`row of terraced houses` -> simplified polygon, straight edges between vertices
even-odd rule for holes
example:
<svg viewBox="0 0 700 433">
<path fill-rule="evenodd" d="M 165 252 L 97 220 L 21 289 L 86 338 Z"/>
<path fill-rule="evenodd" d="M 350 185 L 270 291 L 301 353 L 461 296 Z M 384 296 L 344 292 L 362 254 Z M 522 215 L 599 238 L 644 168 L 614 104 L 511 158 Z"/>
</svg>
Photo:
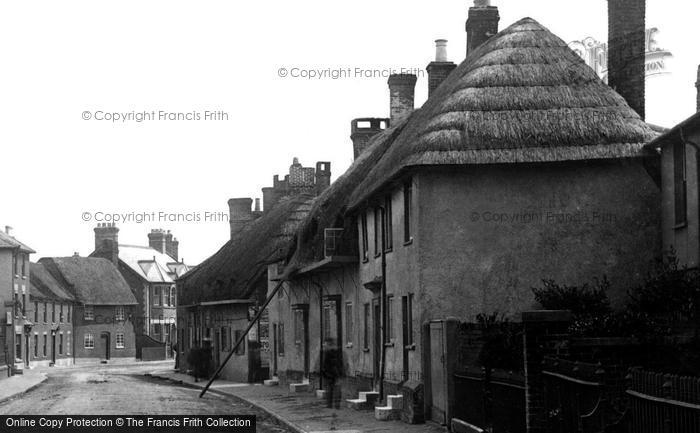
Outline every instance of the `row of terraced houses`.
<svg viewBox="0 0 700 433">
<path fill-rule="evenodd" d="M 263 188 L 263 206 L 249 198 L 229 199 L 231 235 L 219 251 L 178 280 L 178 342 L 181 372 L 191 372 L 196 366 L 184 361 L 192 350 L 204 348 L 211 354 L 209 373 L 224 360 L 240 337 L 244 339 L 220 374 L 222 378 L 287 386 L 293 391 L 322 389 L 323 342 L 330 338 L 340 345 L 344 365 L 343 394 L 350 405 L 361 406 L 383 401 L 386 417 L 400 417 L 409 423 L 430 419 L 448 423 L 453 385 L 447 378 L 448 361 L 441 355 L 452 342 L 446 322 L 454 318 L 471 322 L 477 314 L 499 312 L 517 321 L 521 313 L 536 306 L 530 290 L 545 278 L 572 284 L 605 274 L 613 287 L 627 287 L 642 281 L 650 264 L 664 249 L 677 246 L 683 263 L 696 267 L 699 261 L 697 138 L 700 119 L 697 115 L 669 131 L 644 122 L 644 52 L 636 37 L 644 32 L 644 2 L 629 0 L 609 2 L 610 34 L 609 84 L 604 83 L 562 40 L 532 18 L 524 18 L 499 31 L 499 9 L 482 0 L 469 9 L 467 24 L 467 57 L 458 65 L 447 60 L 445 40 L 436 41 L 436 57 L 428 66 L 429 98 L 420 108 L 414 109 L 415 75 L 392 75 L 389 79 L 389 118 L 362 117 L 350 122 L 354 161 L 348 170 L 330 183 L 330 162 L 304 167 L 295 159 L 284 179 L 275 176 L 271 187 Z M 625 294 L 612 289 L 608 294 L 613 304 L 620 303 Z M 247 336 L 244 332 L 254 317 L 260 318 Z M 536 404 L 528 389 L 527 406 Z"/>
<path fill-rule="evenodd" d="M 89 362 L 107 362 L 111 360 L 164 359 L 170 355 L 175 334 L 175 308 L 176 302 L 174 280 L 187 271 L 187 265 L 177 261 L 177 242 L 168 231 L 154 230 L 149 234 L 149 247 L 119 245 L 117 236 L 119 229 L 112 224 L 100 224 L 95 229 L 95 250 L 90 257 L 80 257 L 77 253 L 69 257 L 47 257 L 31 263 L 30 257 L 35 251 L 14 237 L 10 226 L 0 233 L 0 283 L 4 325 L 1 329 L 0 339 L 4 344 L 4 352 L 0 364 L 10 374 L 20 373 L 26 368 Z"/>
</svg>

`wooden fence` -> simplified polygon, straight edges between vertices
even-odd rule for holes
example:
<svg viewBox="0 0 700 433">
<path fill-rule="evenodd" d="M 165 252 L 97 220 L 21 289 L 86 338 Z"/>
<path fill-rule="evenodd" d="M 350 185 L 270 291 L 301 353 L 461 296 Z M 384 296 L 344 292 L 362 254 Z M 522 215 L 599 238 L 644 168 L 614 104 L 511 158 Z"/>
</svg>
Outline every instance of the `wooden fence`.
<svg viewBox="0 0 700 433">
<path fill-rule="evenodd" d="M 696 377 L 681 376 L 650 372 L 637 369 L 631 369 L 628 378 L 629 386 L 627 392 L 630 401 L 629 418 L 630 432 L 639 433 L 695 433 L 700 432 L 700 378 Z"/>
</svg>

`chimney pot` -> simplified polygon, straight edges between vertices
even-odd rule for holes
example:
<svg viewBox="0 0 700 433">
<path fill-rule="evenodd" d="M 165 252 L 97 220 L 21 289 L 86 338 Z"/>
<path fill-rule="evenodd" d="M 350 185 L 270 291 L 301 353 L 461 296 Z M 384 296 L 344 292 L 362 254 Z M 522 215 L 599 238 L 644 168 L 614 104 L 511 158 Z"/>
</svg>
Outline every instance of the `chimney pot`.
<svg viewBox="0 0 700 433">
<path fill-rule="evenodd" d="M 436 52 L 435 61 L 438 62 L 447 62 L 447 48 L 446 50 L 447 40 L 445 39 L 438 39 L 435 41 L 436 47 Z"/>
<path fill-rule="evenodd" d="M 13 228 L 11 226 L 7 225 L 5 227 L 5 233 L 10 236 L 12 236 L 12 232 Z"/>
<path fill-rule="evenodd" d="M 260 198 L 255 198 L 255 206 L 254 211 L 256 212 L 260 212 Z"/>
<path fill-rule="evenodd" d="M 474 3 L 474 7 L 487 7 L 491 6 L 491 4 L 490 0 L 475 0 Z"/>
</svg>

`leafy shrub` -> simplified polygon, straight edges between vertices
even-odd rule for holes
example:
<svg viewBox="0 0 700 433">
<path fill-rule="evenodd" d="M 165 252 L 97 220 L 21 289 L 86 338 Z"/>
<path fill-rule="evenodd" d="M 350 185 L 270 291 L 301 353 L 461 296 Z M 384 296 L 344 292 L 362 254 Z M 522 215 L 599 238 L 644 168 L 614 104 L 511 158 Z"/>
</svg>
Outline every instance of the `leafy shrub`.
<svg viewBox="0 0 700 433">
<path fill-rule="evenodd" d="M 542 280 L 544 288 L 532 288 L 536 301 L 544 308 L 551 310 L 570 310 L 575 316 L 586 317 L 593 317 L 609 313 L 610 311 L 610 303 L 607 294 L 611 284 L 604 276 L 602 280 L 595 280 L 593 287 L 586 283 L 581 286 L 558 285 L 554 280 Z"/>
<path fill-rule="evenodd" d="M 543 308 L 555 310 L 570 310 L 574 318 L 569 330 L 573 335 L 589 337 L 630 336 L 646 339 L 673 333 L 673 325 L 680 323 L 700 324 L 700 272 L 680 267 L 674 253 L 670 252 L 653 264 L 643 283 L 627 291 L 627 302 L 623 310 L 615 311 L 611 309 L 607 293 L 610 289 L 610 282 L 604 277 L 600 280 L 595 280 L 593 285 L 585 284 L 578 286 L 559 285 L 552 280 L 543 280 L 543 287 L 532 289 L 536 300 Z"/>
</svg>

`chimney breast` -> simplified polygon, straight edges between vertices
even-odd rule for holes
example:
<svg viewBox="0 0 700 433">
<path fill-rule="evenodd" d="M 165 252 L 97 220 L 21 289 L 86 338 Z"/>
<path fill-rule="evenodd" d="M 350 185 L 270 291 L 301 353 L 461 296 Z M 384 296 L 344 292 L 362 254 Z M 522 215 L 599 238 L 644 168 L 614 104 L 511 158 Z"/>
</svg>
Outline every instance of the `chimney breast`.
<svg viewBox="0 0 700 433">
<path fill-rule="evenodd" d="M 468 10 L 468 18 L 466 22 L 467 42 L 467 55 L 487 41 L 487 40 L 498 32 L 498 26 L 500 19 L 498 8 L 490 5 L 490 1 L 486 0 L 476 0 L 473 7 Z"/>
<path fill-rule="evenodd" d="M 388 80 L 388 84 L 390 91 L 390 119 L 391 125 L 395 125 L 408 116 L 413 111 L 414 107 L 415 86 L 417 79 L 416 75 L 410 74 L 391 74 Z"/>
<path fill-rule="evenodd" d="M 330 186 L 331 172 L 331 163 L 327 161 L 319 161 L 316 163 L 315 176 L 315 180 L 316 194 L 318 195 Z"/>
<path fill-rule="evenodd" d="M 435 41 L 436 47 L 436 54 L 435 61 L 430 63 L 426 68 L 428 73 L 429 97 L 434 92 L 456 67 L 456 64 L 447 60 L 447 48 L 446 50 L 447 40 L 443 39 L 439 39 Z"/>
<path fill-rule="evenodd" d="M 355 159 L 364 152 L 367 147 L 369 140 L 375 135 L 387 128 L 389 123 L 389 119 L 383 118 L 358 118 L 351 121 L 351 138 L 353 145 L 353 154 Z"/>
<path fill-rule="evenodd" d="M 118 264 L 118 256 L 119 252 L 118 247 L 118 234 L 119 230 L 114 223 L 98 223 L 97 227 L 94 228 L 95 240 L 95 251 L 99 250 L 101 254 L 98 256 L 106 258 L 116 265 Z"/>
<path fill-rule="evenodd" d="M 608 84 L 625 98 L 630 107 L 636 111 L 643 120 L 645 116 L 645 41 L 646 37 L 645 26 L 646 0 L 608 0 L 608 20 L 609 30 L 608 53 Z"/>
<path fill-rule="evenodd" d="M 233 198 L 228 201 L 228 203 L 230 214 L 229 218 L 231 239 L 245 227 L 249 223 L 254 220 L 251 208 L 253 200 L 250 198 L 246 197 L 244 198 Z"/>
</svg>

